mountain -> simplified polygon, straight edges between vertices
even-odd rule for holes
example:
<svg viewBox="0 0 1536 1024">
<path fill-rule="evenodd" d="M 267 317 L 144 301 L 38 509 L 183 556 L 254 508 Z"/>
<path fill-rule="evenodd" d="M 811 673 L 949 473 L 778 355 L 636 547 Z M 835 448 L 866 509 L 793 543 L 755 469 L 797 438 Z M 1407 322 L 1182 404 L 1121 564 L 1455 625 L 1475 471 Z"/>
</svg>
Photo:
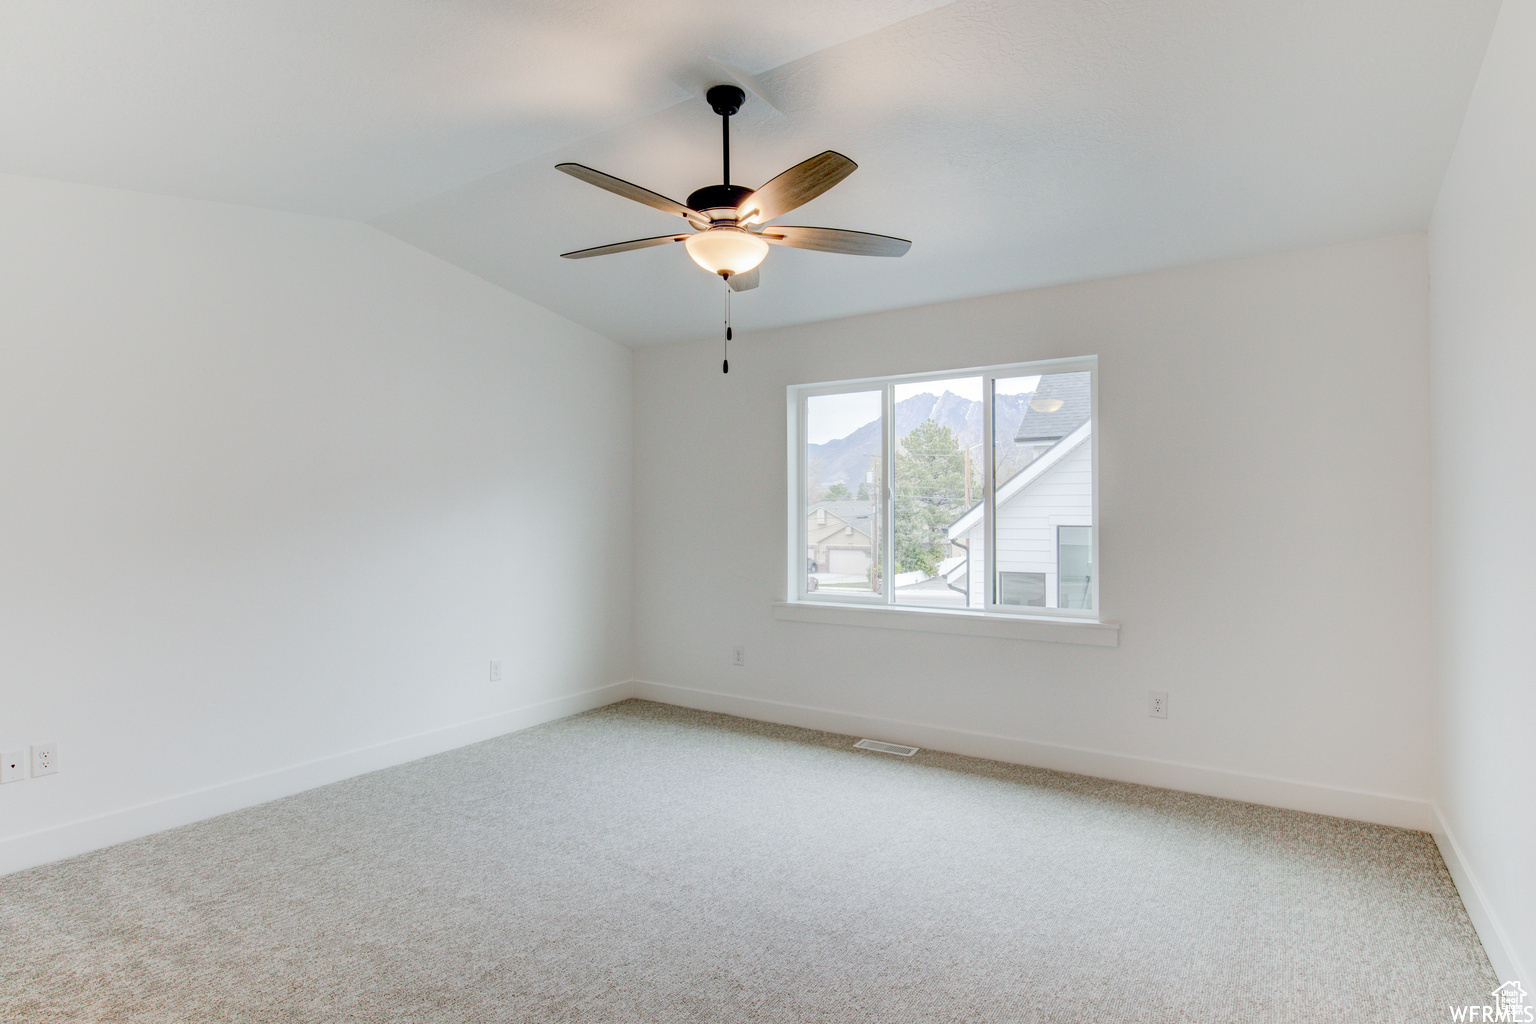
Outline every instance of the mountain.
<svg viewBox="0 0 1536 1024">
<path fill-rule="evenodd" d="M 841 481 L 855 494 L 874 456 L 878 456 L 881 447 L 880 422 L 876 420 L 862 426 L 843 438 L 820 444 L 807 445 L 807 472 L 812 494 Z M 898 402 L 895 407 L 895 428 L 898 441 L 924 421 L 930 419 L 953 430 L 962 446 L 979 446 L 982 440 L 982 402 L 967 400 L 946 390 L 941 396 L 923 393 Z M 998 395 L 995 399 L 995 414 L 1002 429 L 998 430 L 1004 457 L 1008 457 L 1013 447 L 1012 437 L 1032 395 L 1026 393 L 1017 395 Z M 980 458 L 980 447 L 974 447 L 972 456 Z"/>
</svg>

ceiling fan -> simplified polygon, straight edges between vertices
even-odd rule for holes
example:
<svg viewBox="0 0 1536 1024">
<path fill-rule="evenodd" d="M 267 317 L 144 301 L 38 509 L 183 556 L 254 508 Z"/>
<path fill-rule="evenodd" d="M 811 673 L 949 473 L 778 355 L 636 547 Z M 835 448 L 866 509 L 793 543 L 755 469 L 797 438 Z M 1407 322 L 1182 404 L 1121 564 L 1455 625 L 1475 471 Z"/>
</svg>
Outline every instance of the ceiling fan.
<svg viewBox="0 0 1536 1024">
<path fill-rule="evenodd" d="M 682 242 L 697 265 L 724 278 L 730 290 L 743 291 L 759 286 L 758 268 L 772 244 L 818 251 L 858 255 L 900 257 L 910 249 L 911 241 L 873 233 L 821 227 L 765 225 L 828 191 L 858 167 L 850 158 L 829 150 L 795 165 L 757 189 L 730 184 L 729 120 L 745 102 L 745 90 L 733 85 L 715 85 L 705 95 L 712 109 L 722 117 L 723 183 L 696 189 L 685 205 L 634 184 L 577 163 L 560 163 L 557 169 L 586 182 L 686 220 L 693 231 L 638 239 L 563 253 L 563 258 L 578 259 Z M 727 292 L 727 342 L 730 336 Z"/>
</svg>

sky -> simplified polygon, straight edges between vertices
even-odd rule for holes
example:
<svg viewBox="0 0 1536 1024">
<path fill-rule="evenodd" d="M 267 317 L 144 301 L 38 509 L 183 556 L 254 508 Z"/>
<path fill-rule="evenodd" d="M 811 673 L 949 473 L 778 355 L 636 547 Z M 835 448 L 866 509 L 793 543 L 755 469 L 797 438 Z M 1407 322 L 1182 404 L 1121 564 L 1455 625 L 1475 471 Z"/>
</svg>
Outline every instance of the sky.
<svg viewBox="0 0 1536 1024">
<path fill-rule="evenodd" d="M 808 397 L 807 402 L 807 444 L 821 444 L 847 436 L 866 424 L 879 418 L 881 407 L 881 390 Z M 967 377 L 908 382 L 896 385 L 894 397 L 897 402 L 924 393 L 940 395 L 946 390 L 966 400 L 981 401 L 983 378 L 979 376 Z M 1039 380 L 1039 375 L 997 379 L 996 393 L 1009 395 L 1033 392 Z"/>
<path fill-rule="evenodd" d="M 807 399 L 806 429 L 807 443 L 818 444 L 848 436 L 860 427 L 879 418 L 881 411 L 881 391 L 874 391 L 831 395 L 811 396 Z"/>
</svg>

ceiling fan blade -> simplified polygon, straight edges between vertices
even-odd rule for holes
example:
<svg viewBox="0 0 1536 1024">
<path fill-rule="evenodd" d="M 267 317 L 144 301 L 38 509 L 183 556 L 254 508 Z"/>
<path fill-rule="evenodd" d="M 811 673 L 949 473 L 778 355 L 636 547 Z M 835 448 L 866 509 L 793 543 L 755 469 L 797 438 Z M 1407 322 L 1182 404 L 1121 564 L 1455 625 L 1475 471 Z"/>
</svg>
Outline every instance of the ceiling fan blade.
<svg viewBox="0 0 1536 1024">
<path fill-rule="evenodd" d="M 562 258 L 579 259 L 646 248 L 685 240 L 688 235 L 665 235 L 620 242 L 561 254 Z"/>
<path fill-rule="evenodd" d="M 740 292 L 757 288 L 760 282 L 759 275 L 760 267 L 756 267 L 749 271 L 732 275 L 727 280 L 729 287 L 734 291 Z"/>
<path fill-rule="evenodd" d="M 858 167 L 851 159 L 834 151 L 826 151 L 786 170 L 743 200 L 738 209 L 739 219 L 746 220 L 749 216 L 753 223 L 762 223 L 791 211 L 817 197 L 844 179 Z"/>
<path fill-rule="evenodd" d="M 909 240 L 865 232 L 819 227 L 797 226 L 771 226 L 758 235 L 765 240 L 775 244 L 817 251 L 870 256 L 900 257 L 906 253 L 912 244 Z"/>
<path fill-rule="evenodd" d="M 680 203 L 642 187 L 577 163 L 556 164 L 557 169 L 579 179 L 619 195 L 647 205 L 667 213 L 683 217 L 693 221 L 703 221 L 698 213 Z"/>
</svg>

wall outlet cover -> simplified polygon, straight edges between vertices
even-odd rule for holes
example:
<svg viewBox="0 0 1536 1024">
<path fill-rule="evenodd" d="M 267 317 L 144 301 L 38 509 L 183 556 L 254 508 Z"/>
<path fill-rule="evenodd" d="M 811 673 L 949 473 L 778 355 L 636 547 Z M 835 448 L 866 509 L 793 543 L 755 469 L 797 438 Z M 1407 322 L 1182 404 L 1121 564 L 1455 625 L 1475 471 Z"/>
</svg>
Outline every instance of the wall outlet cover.
<svg viewBox="0 0 1536 1024">
<path fill-rule="evenodd" d="M 502 662 L 499 660 L 491 660 L 489 667 L 489 677 L 490 681 L 500 681 L 503 676 Z"/>
<path fill-rule="evenodd" d="M 1150 717 L 1167 719 L 1168 715 L 1168 693 L 1163 691 L 1150 691 L 1148 695 L 1148 707 L 1147 712 Z"/>
<path fill-rule="evenodd" d="M 733 647 L 733 659 L 732 664 L 736 667 L 744 667 L 744 646 L 737 645 Z"/>
<path fill-rule="evenodd" d="M 23 749 L 0 752 L 0 784 L 14 782 L 23 780 L 26 776 L 27 751 Z"/>
<path fill-rule="evenodd" d="M 57 742 L 42 743 L 31 746 L 31 775 L 35 777 L 58 773 L 58 746 Z"/>
</svg>

